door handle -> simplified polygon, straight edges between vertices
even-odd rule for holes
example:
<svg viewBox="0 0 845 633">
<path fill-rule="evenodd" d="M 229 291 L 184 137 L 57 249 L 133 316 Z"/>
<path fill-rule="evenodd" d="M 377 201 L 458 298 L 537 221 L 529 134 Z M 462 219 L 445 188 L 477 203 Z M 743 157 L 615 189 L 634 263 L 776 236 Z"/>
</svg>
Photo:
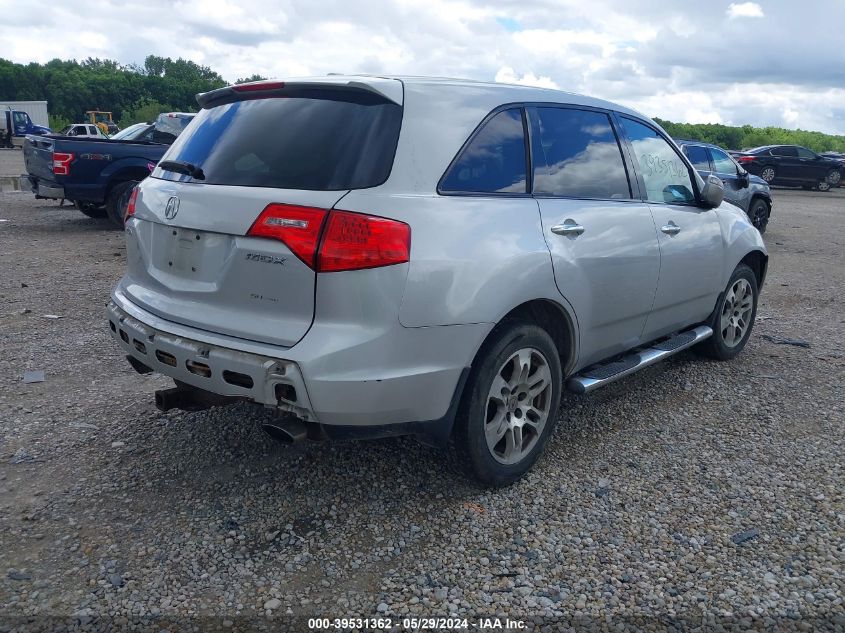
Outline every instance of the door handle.
<svg viewBox="0 0 845 633">
<path fill-rule="evenodd" d="M 556 225 L 551 227 L 551 232 L 558 235 L 571 236 L 579 236 L 585 231 L 584 227 L 576 223 L 572 220 L 567 220 L 562 224 Z"/>
<path fill-rule="evenodd" d="M 676 235 L 681 231 L 681 227 L 680 227 L 673 222 L 671 220 L 668 224 L 661 227 L 661 231 L 665 234 L 670 235 Z"/>
</svg>

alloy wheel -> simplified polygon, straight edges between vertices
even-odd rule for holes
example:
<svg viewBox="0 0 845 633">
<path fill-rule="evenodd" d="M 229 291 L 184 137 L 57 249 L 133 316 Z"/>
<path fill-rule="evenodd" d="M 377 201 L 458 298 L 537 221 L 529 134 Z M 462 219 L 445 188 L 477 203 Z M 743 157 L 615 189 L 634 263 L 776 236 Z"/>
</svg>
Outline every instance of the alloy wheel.
<svg viewBox="0 0 845 633">
<path fill-rule="evenodd" d="M 827 181 L 832 187 L 836 187 L 840 182 L 842 174 L 837 170 L 832 170 L 827 177 Z"/>
<path fill-rule="evenodd" d="M 774 180 L 775 176 L 775 169 L 771 167 L 767 167 L 762 170 L 761 174 L 761 178 L 768 183 L 770 183 Z"/>
<path fill-rule="evenodd" d="M 533 348 L 523 348 L 515 352 L 504 362 L 495 375 L 488 393 L 484 429 L 488 449 L 495 460 L 503 464 L 514 464 L 519 462 L 531 452 L 541 436 L 549 417 L 552 398 L 552 388 L 551 373 L 547 359 L 541 352 Z"/>
<path fill-rule="evenodd" d="M 750 326 L 750 320 L 753 308 L 753 293 L 750 283 L 745 279 L 738 279 L 726 293 L 722 307 L 720 323 L 720 331 L 722 339 L 726 347 L 733 348 L 741 343 Z"/>
</svg>

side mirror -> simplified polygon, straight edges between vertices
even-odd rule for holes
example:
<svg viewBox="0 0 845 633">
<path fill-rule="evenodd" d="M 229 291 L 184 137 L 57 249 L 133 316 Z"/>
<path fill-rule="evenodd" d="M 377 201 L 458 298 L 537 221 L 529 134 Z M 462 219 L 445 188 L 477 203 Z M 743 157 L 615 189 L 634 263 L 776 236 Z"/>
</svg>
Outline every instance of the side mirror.
<svg viewBox="0 0 845 633">
<path fill-rule="evenodd" d="M 663 194 L 664 202 L 669 203 L 688 203 L 694 200 L 694 195 L 685 185 L 669 185 L 663 189 Z"/>
<path fill-rule="evenodd" d="M 745 188 L 749 186 L 749 176 L 748 172 L 739 168 L 737 177 L 740 188 Z"/>
<path fill-rule="evenodd" d="M 705 179 L 705 183 L 701 192 L 702 206 L 709 208 L 716 208 L 721 204 L 724 198 L 724 184 L 721 179 L 711 174 Z"/>
</svg>

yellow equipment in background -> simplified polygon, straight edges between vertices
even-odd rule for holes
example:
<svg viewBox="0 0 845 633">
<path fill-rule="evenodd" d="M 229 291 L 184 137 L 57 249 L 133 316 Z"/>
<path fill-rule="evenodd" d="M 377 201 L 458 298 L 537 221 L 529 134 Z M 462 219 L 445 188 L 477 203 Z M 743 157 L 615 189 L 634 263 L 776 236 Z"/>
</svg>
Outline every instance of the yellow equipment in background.
<svg viewBox="0 0 845 633">
<path fill-rule="evenodd" d="M 99 111 L 93 110 L 95 111 L 86 111 L 87 122 L 95 125 L 105 134 L 113 134 L 120 130 L 119 129 L 112 119 L 112 112 Z"/>
</svg>

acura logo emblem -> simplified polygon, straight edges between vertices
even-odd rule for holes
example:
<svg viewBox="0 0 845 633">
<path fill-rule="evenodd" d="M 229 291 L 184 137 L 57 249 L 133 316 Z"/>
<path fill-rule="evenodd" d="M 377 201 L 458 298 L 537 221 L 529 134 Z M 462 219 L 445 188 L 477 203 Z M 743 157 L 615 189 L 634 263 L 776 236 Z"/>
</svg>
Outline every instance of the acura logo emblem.
<svg viewBox="0 0 845 633">
<path fill-rule="evenodd" d="M 166 219 L 171 220 L 178 214 L 179 207 L 180 202 L 178 197 L 172 196 L 168 200 L 165 208 L 164 215 Z"/>
</svg>

